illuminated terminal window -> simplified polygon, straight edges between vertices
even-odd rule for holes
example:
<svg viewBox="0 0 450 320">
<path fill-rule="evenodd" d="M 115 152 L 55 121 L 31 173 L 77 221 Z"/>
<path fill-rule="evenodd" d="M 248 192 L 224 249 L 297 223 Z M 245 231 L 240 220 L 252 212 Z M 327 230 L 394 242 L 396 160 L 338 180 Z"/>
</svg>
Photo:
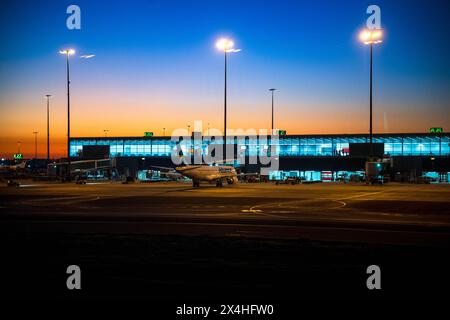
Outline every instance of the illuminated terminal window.
<svg viewBox="0 0 450 320">
<path fill-rule="evenodd" d="M 341 135 L 319 136 L 285 136 L 279 137 L 276 147 L 279 156 L 320 156 L 324 157 L 331 156 L 335 157 L 348 156 L 351 143 L 369 143 L 369 135 Z M 176 147 L 176 143 L 169 138 L 155 137 L 105 138 L 72 138 L 70 144 L 70 153 L 72 157 L 81 156 L 84 145 L 109 145 L 111 157 L 129 157 L 136 156 L 143 157 L 170 156 L 172 150 Z M 424 134 L 374 135 L 373 143 L 384 143 L 384 150 L 386 155 L 395 156 L 450 156 L 450 135 L 445 134 Z M 240 152 L 248 156 L 255 156 L 267 152 L 269 142 L 265 139 L 253 139 L 243 138 L 235 139 L 227 137 L 228 144 L 237 143 L 241 144 Z M 211 141 L 207 139 L 200 145 L 194 145 L 192 141 L 185 141 L 181 146 L 184 154 L 200 149 L 206 155 L 209 143 L 220 144 L 224 143 L 221 137 Z"/>
</svg>

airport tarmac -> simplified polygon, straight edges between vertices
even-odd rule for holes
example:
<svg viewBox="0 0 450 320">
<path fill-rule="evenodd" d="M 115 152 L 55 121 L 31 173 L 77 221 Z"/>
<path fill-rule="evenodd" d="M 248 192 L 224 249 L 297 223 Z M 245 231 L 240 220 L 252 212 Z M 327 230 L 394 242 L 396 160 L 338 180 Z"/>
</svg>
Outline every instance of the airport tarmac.
<svg viewBox="0 0 450 320">
<path fill-rule="evenodd" d="M 27 182 L 23 180 L 20 188 L 0 186 L 0 229 L 3 261 L 0 270 L 5 279 L 2 285 L 11 297 L 67 299 L 142 298 L 185 301 L 192 299 L 202 302 L 217 299 L 222 303 L 231 299 L 264 299 L 270 302 L 287 299 L 354 297 L 358 298 L 445 297 L 450 281 L 448 274 L 449 263 L 446 257 L 450 242 L 450 185 L 406 185 L 394 184 L 379 186 L 355 184 L 324 183 L 309 185 L 275 185 L 267 183 L 227 185 L 222 188 L 207 184 L 195 189 L 186 183 L 93 183 L 85 185 Z M 72 264 L 80 265 L 83 276 L 83 290 L 75 293 L 65 289 L 66 267 Z M 370 292 L 366 286 L 366 268 L 373 264 L 379 265 L 383 273 L 382 292 Z M 31 267 L 34 276 L 29 277 Z"/>
<path fill-rule="evenodd" d="M 24 219 L 34 222 L 33 227 L 37 229 L 85 232 L 128 232 L 147 233 L 221 235 L 279 238 L 302 238 L 328 240 L 384 241 L 398 243 L 409 242 L 447 246 L 450 232 L 450 184 L 422 185 L 391 184 L 379 186 L 371 186 L 360 184 L 322 183 L 307 185 L 275 185 L 271 183 L 258 183 L 227 185 L 221 188 L 206 184 L 194 189 L 190 184 L 172 182 L 123 184 L 119 183 L 90 183 L 85 185 L 23 182 L 20 188 L 0 187 L 0 216 L 3 222 L 13 224 Z"/>
</svg>

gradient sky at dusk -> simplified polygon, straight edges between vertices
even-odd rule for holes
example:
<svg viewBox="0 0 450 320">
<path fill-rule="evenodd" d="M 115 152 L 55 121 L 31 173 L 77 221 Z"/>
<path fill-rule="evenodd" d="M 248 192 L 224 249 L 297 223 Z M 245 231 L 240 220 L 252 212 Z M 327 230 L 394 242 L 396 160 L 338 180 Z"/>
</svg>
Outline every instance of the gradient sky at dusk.
<svg viewBox="0 0 450 320">
<path fill-rule="evenodd" d="M 65 59 L 57 53 L 61 48 L 74 47 L 78 52 L 71 62 L 72 86 L 72 136 L 102 136 L 105 128 L 111 136 L 141 136 L 145 130 L 162 134 L 162 128 L 175 129 L 200 120 L 222 130 L 223 118 L 223 56 L 214 47 L 216 39 L 222 36 L 230 36 L 242 51 L 229 56 L 229 128 L 270 128 L 270 87 L 280 88 L 276 93 L 276 126 L 292 133 L 364 133 L 368 131 L 369 48 L 358 41 L 358 31 L 365 26 L 367 5 L 374 4 L 381 6 L 385 41 L 374 49 L 374 124 L 375 132 L 425 132 L 432 126 L 450 128 L 450 23 L 448 19 L 449 1 L 334 1 L 330 0 L 300 1 L 189 0 L 177 1 L 158 0 L 100 1 L 22 1 L 2 2 L 0 16 L 0 155 L 10 157 L 17 149 L 17 141 L 22 141 L 22 150 L 27 157 L 34 154 L 33 131 L 39 131 L 39 155 L 45 155 L 46 113 L 45 94 L 51 94 L 53 155 L 62 155 L 65 149 L 66 119 Z M 81 30 L 67 30 L 66 25 L 66 7 L 75 3 L 81 7 Z M 93 59 L 80 59 L 79 54 L 96 54 Z"/>
</svg>

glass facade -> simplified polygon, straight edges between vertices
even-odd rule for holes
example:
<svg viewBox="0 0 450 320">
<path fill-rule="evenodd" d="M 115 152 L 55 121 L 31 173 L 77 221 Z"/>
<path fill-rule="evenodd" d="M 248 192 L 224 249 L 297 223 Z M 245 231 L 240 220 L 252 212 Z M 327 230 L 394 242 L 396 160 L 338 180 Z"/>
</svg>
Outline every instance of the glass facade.
<svg viewBox="0 0 450 320">
<path fill-rule="evenodd" d="M 280 136 L 277 144 L 279 156 L 348 156 L 350 143 L 369 143 L 369 135 L 334 135 L 300 136 L 291 136 Z M 169 156 L 176 147 L 176 143 L 165 137 L 131 137 L 127 138 L 72 138 L 70 145 L 71 156 L 76 157 L 80 155 L 84 145 L 110 145 L 110 157 L 123 156 L 140 156 L 144 157 L 161 156 Z M 384 143 L 384 154 L 394 156 L 450 156 L 450 134 L 424 134 L 374 135 L 373 143 Z M 240 152 L 244 152 L 246 156 L 255 156 L 268 149 L 268 140 L 250 139 L 246 138 L 241 140 Z M 219 138 L 214 143 L 208 140 L 198 143 L 193 140 L 185 142 L 182 146 L 183 152 L 196 150 L 201 148 L 204 155 L 207 151 L 209 143 L 222 144 L 223 140 Z M 226 140 L 228 144 L 236 143 L 237 139 L 230 138 Z"/>
<path fill-rule="evenodd" d="M 328 182 L 334 181 L 341 180 L 345 179 L 347 181 L 351 180 L 355 176 L 363 177 L 365 173 L 362 171 L 334 171 L 336 172 L 328 171 L 302 171 L 292 170 L 290 171 L 272 171 L 269 176 L 269 180 L 284 180 L 287 178 L 299 178 L 305 181 L 321 181 Z"/>
</svg>

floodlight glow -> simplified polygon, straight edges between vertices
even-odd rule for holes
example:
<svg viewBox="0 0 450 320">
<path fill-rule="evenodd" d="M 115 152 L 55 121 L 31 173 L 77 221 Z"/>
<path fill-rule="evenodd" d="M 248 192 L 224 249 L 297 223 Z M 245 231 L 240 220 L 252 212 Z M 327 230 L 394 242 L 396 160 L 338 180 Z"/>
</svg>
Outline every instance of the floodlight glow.
<svg viewBox="0 0 450 320">
<path fill-rule="evenodd" d="M 75 54 L 75 50 L 73 49 L 63 49 L 65 50 L 60 50 L 59 52 L 60 54 L 71 55 Z"/>
<path fill-rule="evenodd" d="M 234 43 L 232 40 L 225 38 L 220 38 L 216 43 L 216 48 L 222 51 L 227 51 L 234 50 L 233 47 L 234 47 Z"/>
<path fill-rule="evenodd" d="M 382 41 L 383 32 L 379 29 L 373 30 L 371 30 L 366 29 L 362 31 L 359 36 L 360 40 L 365 44 L 374 44 L 381 43 Z"/>
</svg>

